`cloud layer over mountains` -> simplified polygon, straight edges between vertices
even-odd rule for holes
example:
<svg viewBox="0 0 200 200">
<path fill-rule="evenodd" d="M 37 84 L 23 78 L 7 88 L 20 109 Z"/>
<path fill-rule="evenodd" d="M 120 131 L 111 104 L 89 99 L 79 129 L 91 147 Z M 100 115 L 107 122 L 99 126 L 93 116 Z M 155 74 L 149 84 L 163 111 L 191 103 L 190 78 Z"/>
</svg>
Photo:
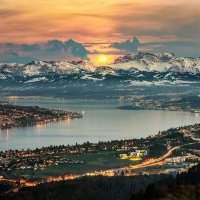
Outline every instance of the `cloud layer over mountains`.
<svg viewBox="0 0 200 200">
<path fill-rule="evenodd" d="M 128 40 L 123 42 L 117 42 L 112 44 L 111 47 L 122 50 L 129 52 L 137 51 L 140 45 L 140 42 L 138 38 L 134 37 L 132 40 Z"/>
<path fill-rule="evenodd" d="M 138 37 L 133 37 L 133 39 L 104 44 L 103 47 L 98 46 L 98 43 L 90 44 L 88 47 L 87 43 L 83 44 L 72 39 L 66 41 L 56 40 L 50 40 L 47 42 L 31 44 L 2 43 L 0 43 L 0 63 L 18 63 L 25 64 L 32 61 L 36 60 L 51 61 L 61 61 L 68 60 L 85 59 L 90 58 L 90 55 L 95 54 L 101 54 L 122 55 L 132 54 L 140 51 L 156 53 L 166 52 L 170 52 L 174 53 L 178 56 L 185 57 L 200 57 L 200 43 L 191 41 L 178 41 L 152 42 L 148 42 L 144 43 L 140 41 Z"/>
<path fill-rule="evenodd" d="M 87 58 L 88 51 L 86 49 L 82 44 L 71 39 L 64 42 L 63 42 L 59 40 L 51 40 L 45 43 L 27 44 L 20 44 L 10 43 L 0 44 L 0 62 L 8 63 L 12 62 L 19 63 L 25 63 L 29 62 L 33 60 L 63 60 L 73 58 L 73 59 L 78 58 Z"/>
</svg>

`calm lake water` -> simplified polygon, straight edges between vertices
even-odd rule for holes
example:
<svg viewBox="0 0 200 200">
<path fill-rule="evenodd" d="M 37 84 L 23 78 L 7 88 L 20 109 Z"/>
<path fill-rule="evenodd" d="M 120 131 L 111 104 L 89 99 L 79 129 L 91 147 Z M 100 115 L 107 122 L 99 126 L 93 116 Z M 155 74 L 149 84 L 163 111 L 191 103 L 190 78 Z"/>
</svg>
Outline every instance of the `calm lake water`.
<svg viewBox="0 0 200 200">
<path fill-rule="evenodd" d="M 115 108 L 120 105 L 120 102 L 112 100 L 108 101 L 84 100 L 71 100 L 50 98 L 38 97 L 24 97 L 22 98 L 9 98 L 9 101 L 14 104 L 23 105 L 38 105 L 43 107 L 64 109 L 65 110 L 82 112 L 84 114 L 83 119 L 79 119 L 55 123 L 51 123 L 44 125 L 39 125 L 34 127 L 18 128 L 0 131 L 0 150 L 12 149 L 33 148 L 51 145 L 71 144 L 82 143 L 87 141 L 94 142 L 112 140 L 116 139 L 135 138 L 145 137 L 156 133 L 160 130 L 165 130 L 169 128 L 174 127 L 192 124 L 200 122 L 200 115 L 191 113 L 181 112 L 157 111 L 147 111 L 119 110 Z"/>
</svg>

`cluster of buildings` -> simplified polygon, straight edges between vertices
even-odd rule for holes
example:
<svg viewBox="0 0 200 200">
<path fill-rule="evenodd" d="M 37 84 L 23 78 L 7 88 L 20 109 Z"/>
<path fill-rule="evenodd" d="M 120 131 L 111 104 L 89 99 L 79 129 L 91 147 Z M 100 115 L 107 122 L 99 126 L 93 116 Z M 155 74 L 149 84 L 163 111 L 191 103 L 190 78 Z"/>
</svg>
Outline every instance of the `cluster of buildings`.
<svg viewBox="0 0 200 200">
<path fill-rule="evenodd" d="M 18 106 L 7 104 L 3 103 L 5 104 L 0 104 L 0 129 L 7 129 L 15 127 L 19 127 L 30 126 L 35 125 L 39 123 L 46 123 L 54 121 L 62 120 L 67 119 L 81 118 L 82 114 L 74 112 L 70 112 L 58 110 L 51 110 L 43 108 L 41 108 L 37 106 L 33 107 L 27 106 Z"/>
<path fill-rule="evenodd" d="M 155 98 L 151 96 L 135 96 L 133 97 L 120 97 L 120 101 L 123 100 L 123 102 L 129 105 L 130 106 L 121 106 L 120 109 L 124 109 L 143 110 L 161 110 L 180 111 L 187 111 L 195 113 L 200 113 L 200 104 L 197 96 L 191 96 L 190 98 L 184 99 L 184 97 L 173 97 L 169 99 L 168 99 L 164 96 L 160 96 Z"/>
<path fill-rule="evenodd" d="M 123 140 L 119 141 L 113 141 L 107 142 L 91 143 L 87 142 L 83 144 L 78 144 L 71 146 L 70 145 L 64 146 L 66 145 L 44 147 L 39 149 L 31 150 L 11 150 L 0 152 L 0 171 L 4 174 L 14 174 L 12 175 L 19 174 L 15 172 L 23 172 L 24 170 L 32 172 L 39 170 L 43 170 L 53 166 L 66 165 L 64 166 L 80 165 L 87 164 L 84 160 L 80 160 L 81 158 L 80 156 L 76 157 L 77 156 L 73 157 L 69 155 L 80 155 L 89 153 L 93 153 L 115 151 L 116 153 L 116 160 L 120 156 L 121 160 L 126 158 L 121 157 L 123 152 L 124 153 L 130 154 L 131 157 L 126 159 L 134 160 L 135 159 L 143 159 L 143 157 L 147 156 L 147 150 L 138 149 L 132 147 L 137 145 L 141 147 L 145 145 L 142 141 L 132 140 Z M 106 174 L 110 174 L 107 171 Z"/>
<path fill-rule="evenodd" d="M 197 164 L 200 160 L 200 157 L 192 154 L 188 154 L 184 156 L 177 156 L 166 159 L 166 163 L 176 166 L 178 164 L 185 163 L 189 162 L 187 163 L 193 162 L 197 162 Z"/>
<path fill-rule="evenodd" d="M 127 152 L 128 153 L 123 153 L 119 155 L 120 159 L 127 160 L 139 161 L 143 159 L 144 157 L 148 155 L 148 151 L 146 150 L 140 150 L 136 149 L 135 151 Z"/>
<path fill-rule="evenodd" d="M 55 166 L 64 164 L 73 165 L 71 164 L 76 164 L 81 165 L 79 164 L 84 164 L 84 161 L 75 159 L 70 159 L 66 158 L 62 155 L 56 151 L 50 150 L 51 149 L 44 151 L 33 151 L 29 150 L 25 151 L 24 150 L 20 151 L 12 151 L 12 150 L 4 152 L 0 152 L 0 171 L 3 172 L 13 172 L 17 170 L 33 170 L 31 171 L 39 170 L 43 170 L 51 166 Z"/>
</svg>

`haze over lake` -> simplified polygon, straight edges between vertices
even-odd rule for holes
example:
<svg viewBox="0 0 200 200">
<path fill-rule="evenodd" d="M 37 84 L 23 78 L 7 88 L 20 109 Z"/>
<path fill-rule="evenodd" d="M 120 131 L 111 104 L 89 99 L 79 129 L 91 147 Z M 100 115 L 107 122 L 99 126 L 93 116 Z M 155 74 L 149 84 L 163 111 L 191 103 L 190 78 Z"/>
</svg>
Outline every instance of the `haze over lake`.
<svg viewBox="0 0 200 200">
<path fill-rule="evenodd" d="M 149 111 L 145 110 L 141 111 L 127 110 L 119 110 L 116 108 L 122 104 L 118 101 L 114 100 L 107 101 L 67 99 L 37 97 L 25 97 L 21 98 L 11 98 L 7 99 L 11 103 L 19 105 L 36 105 L 53 109 L 61 109 L 69 111 L 77 111 L 83 113 L 83 118 L 79 119 L 62 121 L 56 123 L 52 123 L 23 128 L 16 128 L 8 130 L 0 130 L 0 150 L 12 149 L 33 148 L 52 145 L 56 145 L 82 143 L 88 141 L 92 142 L 105 141 L 119 139 L 127 139 L 145 137 L 156 133 L 160 130 L 197 123 L 200 121 L 200 115 L 192 113 L 186 112 L 158 111 Z"/>
</svg>

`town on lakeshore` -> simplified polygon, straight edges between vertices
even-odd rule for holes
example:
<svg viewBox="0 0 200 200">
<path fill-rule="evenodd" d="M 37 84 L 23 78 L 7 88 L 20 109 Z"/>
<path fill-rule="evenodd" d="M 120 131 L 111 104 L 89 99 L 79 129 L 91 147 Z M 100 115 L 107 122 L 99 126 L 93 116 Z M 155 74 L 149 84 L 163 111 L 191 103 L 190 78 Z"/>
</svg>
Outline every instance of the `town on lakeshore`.
<svg viewBox="0 0 200 200">
<path fill-rule="evenodd" d="M 176 174 L 184 171 L 197 164 L 200 160 L 200 153 L 199 149 L 200 145 L 200 124 L 197 124 L 188 126 L 175 128 L 160 132 L 152 136 L 146 138 L 125 140 L 118 140 L 105 142 L 93 143 L 87 142 L 83 144 L 68 145 L 52 146 L 34 149 L 20 150 L 9 150 L 0 152 L 0 183 L 4 183 L 12 185 L 12 191 L 15 191 L 22 187 L 35 186 L 39 184 L 67 180 L 75 179 L 86 176 L 126 176 L 160 174 Z"/>
<path fill-rule="evenodd" d="M 125 105 L 119 106 L 118 109 L 125 110 L 159 110 L 176 111 L 180 111 L 196 113 L 200 113 L 200 106 L 199 95 L 173 95 L 168 98 L 167 99 L 165 95 L 158 95 L 154 96 L 154 95 L 145 96 L 141 95 L 142 96 L 121 96 L 119 101 L 123 101 Z"/>
<path fill-rule="evenodd" d="M 62 120 L 68 120 L 76 118 L 82 118 L 82 114 L 75 112 L 71 112 L 59 110 L 52 110 L 44 108 L 41 108 L 37 106 L 32 107 L 30 106 L 18 106 L 9 104 L 5 102 L 0 103 L 0 129 L 7 129 L 17 127 L 33 126 L 37 124 L 40 124 L 52 122 Z"/>
</svg>

